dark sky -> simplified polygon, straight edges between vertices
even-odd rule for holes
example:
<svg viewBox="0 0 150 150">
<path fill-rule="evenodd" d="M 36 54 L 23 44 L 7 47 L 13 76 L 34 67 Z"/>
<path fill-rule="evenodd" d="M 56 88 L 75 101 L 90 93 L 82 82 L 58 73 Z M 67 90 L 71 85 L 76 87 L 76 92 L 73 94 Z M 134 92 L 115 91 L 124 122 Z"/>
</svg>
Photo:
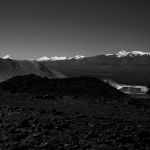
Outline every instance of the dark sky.
<svg viewBox="0 0 150 150">
<path fill-rule="evenodd" d="M 109 53 L 115 53 L 123 49 L 128 50 L 126 51 L 137 50 L 150 51 L 150 11 L 148 1 L 140 0 L 142 1 L 112 0 L 42 0 L 0 0 L 0 56 L 7 54 L 7 53 L 19 59 L 30 59 L 45 56 L 45 55 L 50 57 L 55 55 L 60 56 L 73 56 L 77 54 L 82 54 L 88 56 Z"/>
</svg>

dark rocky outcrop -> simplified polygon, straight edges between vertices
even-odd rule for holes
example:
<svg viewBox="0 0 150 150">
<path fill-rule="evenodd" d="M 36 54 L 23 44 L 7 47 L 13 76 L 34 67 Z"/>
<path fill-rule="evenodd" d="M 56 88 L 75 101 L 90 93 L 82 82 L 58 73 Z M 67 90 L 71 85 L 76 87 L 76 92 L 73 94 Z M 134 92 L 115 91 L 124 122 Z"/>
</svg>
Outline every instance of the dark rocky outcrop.
<svg viewBox="0 0 150 150">
<path fill-rule="evenodd" d="M 2 112 L 5 117 L 0 116 L 0 119 L 4 121 L 0 123 L 0 149 L 17 150 L 43 149 L 64 150 L 69 150 L 67 149 L 76 150 L 80 149 L 83 150 L 91 149 L 94 150 L 103 149 L 126 150 L 146 150 L 150 149 L 150 130 L 149 121 L 130 121 L 119 119 L 112 119 L 108 118 L 96 117 L 92 115 L 88 116 L 81 114 L 73 113 L 75 114 L 69 115 L 65 114 L 60 116 L 60 112 L 54 113 L 51 111 L 45 113 L 41 113 L 36 110 L 20 109 L 18 108 L 4 107 L 0 109 L 0 115 Z M 16 126 L 16 124 L 19 125 L 21 126 Z"/>
<path fill-rule="evenodd" d="M 112 87 L 108 84 L 104 82 L 99 79 L 90 77 L 67 78 L 65 79 L 49 79 L 45 77 L 43 78 L 32 74 L 30 75 L 22 76 L 18 76 L 10 79 L 1 83 L 0 84 L 0 89 L 3 90 L 8 91 L 12 93 L 22 93 L 35 94 L 43 96 L 47 98 L 50 98 L 56 96 L 69 96 L 82 97 L 82 96 L 90 98 L 94 98 L 113 99 L 119 99 L 125 97 L 129 97 L 126 95 Z"/>
</svg>

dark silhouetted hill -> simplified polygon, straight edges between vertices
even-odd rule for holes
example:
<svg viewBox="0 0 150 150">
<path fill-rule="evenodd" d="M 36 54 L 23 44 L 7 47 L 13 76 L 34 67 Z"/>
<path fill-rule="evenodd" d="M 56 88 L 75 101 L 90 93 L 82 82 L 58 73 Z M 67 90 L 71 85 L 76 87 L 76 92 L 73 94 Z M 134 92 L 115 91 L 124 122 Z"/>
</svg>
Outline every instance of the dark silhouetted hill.
<svg viewBox="0 0 150 150">
<path fill-rule="evenodd" d="M 91 97 L 96 98 L 94 97 L 101 98 L 110 98 L 110 99 L 114 98 L 118 99 L 124 97 L 126 97 L 126 95 L 112 87 L 109 84 L 105 83 L 99 79 L 90 77 L 85 77 L 69 78 L 59 79 L 57 78 L 53 79 L 49 79 L 45 77 L 43 79 L 42 77 L 31 74 L 30 75 L 20 76 L 14 77 L 8 80 L 1 83 L 0 84 L 0 88 L 3 90 L 8 91 L 12 93 L 25 93 L 43 95 L 47 94 L 57 96 L 75 96 L 80 97 L 84 96 Z"/>
</svg>

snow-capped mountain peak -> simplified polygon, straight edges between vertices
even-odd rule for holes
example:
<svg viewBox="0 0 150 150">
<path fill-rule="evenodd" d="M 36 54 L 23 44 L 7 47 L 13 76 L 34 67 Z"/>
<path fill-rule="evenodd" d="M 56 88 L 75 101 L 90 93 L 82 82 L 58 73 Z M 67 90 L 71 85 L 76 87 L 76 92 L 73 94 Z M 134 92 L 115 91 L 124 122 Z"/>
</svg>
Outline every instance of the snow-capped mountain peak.
<svg viewBox="0 0 150 150">
<path fill-rule="evenodd" d="M 85 57 L 86 56 L 81 55 L 77 55 L 73 57 L 76 59 L 81 59 Z"/>
<path fill-rule="evenodd" d="M 72 59 L 70 57 L 62 56 L 58 57 L 60 56 L 54 56 L 50 58 L 51 61 L 62 60 Z"/>
<path fill-rule="evenodd" d="M 117 53 L 116 54 L 117 57 L 122 57 L 126 56 L 131 52 L 128 52 L 124 50 L 120 51 Z"/>
<path fill-rule="evenodd" d="M 50 57 L 45 56 L 38 59 L 35 60 L 37 61 L 52 61 L 65 60 L 77 59 L 81 59 L 85 57 L 86 56 L 81 55 L 77 55 L 73 57 L 60 56 L 56 56 Z"/>
<path fill-rule="evenodd" d="M 132 51 L 131 53 L 135 55 L 141 55 L 139 56 L 146 55 L 150 55 L 150 52 L 146 52 L 138 51 Z"/>
<path fill-rule="evenodd" d="M 43 57 L 39 58 L 38 57 L 37 61 L 46 61 L 50 60 L 50 58 L 46 56 Z"/>
<path fill-rule="evenodd" d="M 117 57 L 119 57 L 132 56 L 130 57 L 139 56 L 150 55 L 150 52 L 134 51 L 128 52 L 124 50 L 121 51 L 116 54 Z"/>
<path fill-rule="evenodd" d="M 10 59 L 14 60 L 14 58 L 7 54 L 8 55 L 3 56 L 2 59 Z"/>
<path fill-rule="evenodd" d="M 105 56 L 112 56 L 114 54 L 105 54 Z"/>
<path fill-rule="evenodd" d="M 42 57 L 38 59 L 35 60 L 40 61 L 51 61 L 62 60 L 66 60 L 71 59 L 71 57 L 61 56 L 62 57 L 57 56 L 49 57 L 46 56 Z"/>
</svg>

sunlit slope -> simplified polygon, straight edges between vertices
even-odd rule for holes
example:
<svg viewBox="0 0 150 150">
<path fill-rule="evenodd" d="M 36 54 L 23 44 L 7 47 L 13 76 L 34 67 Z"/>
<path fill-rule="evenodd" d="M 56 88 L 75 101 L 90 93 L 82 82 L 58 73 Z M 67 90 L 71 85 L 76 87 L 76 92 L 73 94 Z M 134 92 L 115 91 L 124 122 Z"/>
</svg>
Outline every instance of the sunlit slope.
<svg viewBox="0 0 150 150">
<path fill-rule="evenodd" d="M 56 78 L 61 76 L 61 78 L 66 77 L 66 76 L 61 73 L 58 72 L 60 71 L 55 71 L 54 68 L 52 72 L 50 68 L 45 67 L 45 65 L 44 65 L 39 62 L 35 61 L 31 61 L 23 60 L 22 61 L 7 59 L 0 59 L 0 81 L 3 81 L 10 78 L 18 75 L 22 75 L 33 74 L 38 75 L 43 77 L 45 76 L 49 78 Z"/>
</svg>

